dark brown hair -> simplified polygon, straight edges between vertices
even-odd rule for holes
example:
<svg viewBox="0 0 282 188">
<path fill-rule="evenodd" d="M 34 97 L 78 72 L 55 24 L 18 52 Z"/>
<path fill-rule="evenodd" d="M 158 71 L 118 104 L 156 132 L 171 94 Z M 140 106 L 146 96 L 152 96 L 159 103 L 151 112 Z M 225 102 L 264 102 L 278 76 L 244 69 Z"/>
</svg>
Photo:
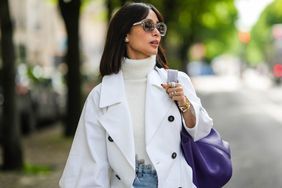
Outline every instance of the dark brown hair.
<svg viewBox="0 0 282 188">
<path fill-rule="evenodd" d="M 108 31 L 104 48 L 102 56 L 100 63 L 100 75 L 101 77 L 115 73 L 117 73 L 120 71 L 121 67 L 122 58 L 126 56 L 126 45 L 124 41 L 126 36 L 130 31 L 133 24 L 147 17 L 149 10 L 153 10 L 157 16 L 160 22 L 163 22 L 163 18 L 159 11 L 151 4 L 139 3 L 126 3 L 122 8 L 117 11 L 110 21 Z M 156 58 L 156 66 L 160 68 L 168 68 L 167 61 L 164 52 L 163 48 L 159 45 L 158 52 Z"/>
</svg>

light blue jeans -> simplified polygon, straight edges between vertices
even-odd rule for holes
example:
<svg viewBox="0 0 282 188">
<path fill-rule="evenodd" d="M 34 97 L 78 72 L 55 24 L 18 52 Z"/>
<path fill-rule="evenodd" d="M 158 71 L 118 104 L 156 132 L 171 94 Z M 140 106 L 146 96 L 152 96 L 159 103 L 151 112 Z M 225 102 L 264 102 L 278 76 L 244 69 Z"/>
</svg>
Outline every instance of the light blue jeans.
<svg viewBox="0 0 282 188">
<path fill-rule="evenodd" d="M 136 177 L 133 184 L 134 188 L 157 188 L 158 186 L 158 180 L 156 171 L 152 169 L 153 168 L 149 165 L 139 164 L 137 164 L 136 169 Z"/>
</svg>

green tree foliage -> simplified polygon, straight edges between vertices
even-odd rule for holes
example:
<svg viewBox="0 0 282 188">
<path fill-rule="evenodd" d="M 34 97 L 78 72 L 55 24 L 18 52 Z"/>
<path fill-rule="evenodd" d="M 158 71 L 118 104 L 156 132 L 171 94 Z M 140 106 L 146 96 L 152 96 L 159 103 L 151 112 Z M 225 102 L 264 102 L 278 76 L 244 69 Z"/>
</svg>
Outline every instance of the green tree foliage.
<svg viewBox="0 0 282 188">
<path fill-rule="evenodd" d="M 248 48 L 248 55 L 247 55 L 249 63 L 255 64 L 264 61 L 269 61 L 272 55 L 272 36 L 271 32 L 273 24 L 281 24 L 282 22 L 282 13 L 281 9 L 282 5 L 282 0 L 276 0 L 268 6 L 262 13 L 260 17 L 257 22 L 253 28 L 251 32 L 252 39 L 250 44 Z"/>
<path fill-rule="evenodd" d="M 181 68 L 184 69 L 188 60 L 187 52 L 192 45 L 199 42 L 204 43 L 207 47 L 207 57 L 211 58 L 229 49 L 229 45 L 232 41 L 230 36 L 236 37 L 236 33 L 235 22 L 237 18 L 237 11 L 234 5 L 234 0 L 173 0 L 143 0 L 134 2 L 141 2 L 150 3 L 157 7 L 163 15 L 168 26 L 168 35 L 164 40 L 170 62 L 173 67 Z M 119 5 L 116 2 L 115 5 Z"/>
<path fill-rule="evenodd" d="M 173 56 L 178 56 L 174 59 L 178 59 L 182 64 L 183 69 L 188 60 L 187 53 L 192 44 L 200 42 L 203 43 L 207 46 L 207 55 L 209 59 L 227 50 L 229 45 L 227 44 L 231 38 L 230 36 L 235 36 L 236 32 L 235 26 L 235 22 L 237 18 L 237 11 L 234 5 L 234 0 L 184 0 L 173 0 L 175 1 L 167 0 L 150 0 L 149 2 L 155 5 L 163 14 L 168 25 L 168 41 L 167 42 L 170 47 L 176 48 L 176 54 L 170 54 Z"/>
</svg>

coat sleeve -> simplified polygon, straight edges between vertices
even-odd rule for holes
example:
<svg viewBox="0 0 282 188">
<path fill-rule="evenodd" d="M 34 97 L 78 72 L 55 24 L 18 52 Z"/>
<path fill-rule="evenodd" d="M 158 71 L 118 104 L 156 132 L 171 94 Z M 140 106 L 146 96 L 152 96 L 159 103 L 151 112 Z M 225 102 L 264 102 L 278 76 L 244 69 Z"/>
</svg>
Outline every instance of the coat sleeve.
<svg viewBox="0 0 282 188">
<path fill-rule="evenodd" d="M 59 184 L 61 188 L 84 188 L 88 187 L 103 188 L 108 188 L 110 183 L 109 182 L 110 170 L 107 157 L 105 134 L 105 130 L 98 124 L 97 118 L 101 112 L 98 108 L 97 103 L 95 103 L 95 99 L 97 99 L 97 92 L 92 91 L 88 97 L 82 111 L 76 132 L 71 148 L 66 164 L 66 165 L 61 178 Z"/>
<path fill-rule="evenodd" d="M 207 112 L 202 105 L 200 99 L 197 95 L 192 83 L 191 80 L 188 75 L 182 72 L 179 72 L 179 81 L 183 86 L 185 95 L 186 95 L 193 107 L 195 112 L 196 122 L 196 123 L 195 127 L 191 128 L 184 126 L 188 133 L 193 137 L 194 141 L 196 141 L 208 135 L 213 125 L 213 121 L 209 116 Z M 183 123 L 185 124 L 184 120 Z"/>
</svg>

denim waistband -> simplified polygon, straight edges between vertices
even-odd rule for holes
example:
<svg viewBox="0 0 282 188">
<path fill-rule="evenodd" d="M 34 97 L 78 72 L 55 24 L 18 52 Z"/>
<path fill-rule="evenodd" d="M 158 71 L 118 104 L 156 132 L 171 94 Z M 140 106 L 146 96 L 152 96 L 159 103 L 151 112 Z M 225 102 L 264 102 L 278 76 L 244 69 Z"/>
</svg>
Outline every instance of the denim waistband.
<svg viewBox="0 0 282 188">
<path fill-rule="evenodd" d="M 147 164 L 148 165 L 140 163 L 136 163 L 136 172 L 137 176 L 139 174 L 146 174 L 157 175 L 156 170 L 151 166 L 153 165 Z"/>
</svg>

